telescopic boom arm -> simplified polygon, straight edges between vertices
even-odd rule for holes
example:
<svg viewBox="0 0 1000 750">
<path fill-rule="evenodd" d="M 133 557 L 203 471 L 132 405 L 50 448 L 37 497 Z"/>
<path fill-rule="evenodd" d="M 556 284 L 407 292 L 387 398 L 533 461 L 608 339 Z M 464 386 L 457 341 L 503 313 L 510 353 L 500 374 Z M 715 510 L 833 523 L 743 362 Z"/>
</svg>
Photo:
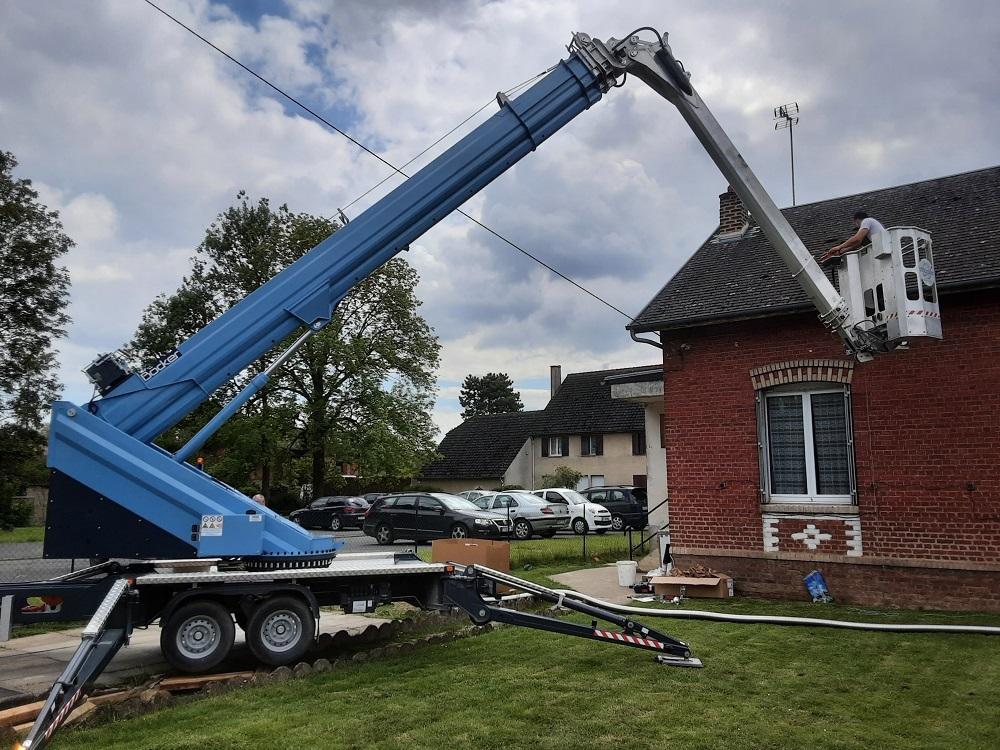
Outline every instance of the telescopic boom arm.
<svg viewBox="0 0 1000 750">
<path fill-rule="evenodd" d="M 102 394 L 84 408 L 61 401 L 53 405 L 48 458 L 52 471 L 46 556 L 144 558 L 226 556 L 312 563 L 337 549 L 331 540 L 314 538 L 299 527 L 191 466 L 187 461 L 224 421 L 266 384 L 271 373 L 306 339 L 330 323 L 334 306 L 357 284 L 597 101 L 630 72 L 676 106 L 816 306 L 824 323 L 841 335 L 851 352 L 866 353 L 847 321 L 848 309 L 705 105 L 662 36 L 647 42 L 637 36 L 641 29 L 622 40 L 601 41 L 574 33 L 569 56 L 514 100 L 498 95 L 501 110 L 364 212 L 140 374 L 132 372 L 108 355 L 87 368 Z M 152 442 L 266 353 L 295 334 L 295 344 L 261 373 L 181 450 L 171 455 Z"/>
</svg>

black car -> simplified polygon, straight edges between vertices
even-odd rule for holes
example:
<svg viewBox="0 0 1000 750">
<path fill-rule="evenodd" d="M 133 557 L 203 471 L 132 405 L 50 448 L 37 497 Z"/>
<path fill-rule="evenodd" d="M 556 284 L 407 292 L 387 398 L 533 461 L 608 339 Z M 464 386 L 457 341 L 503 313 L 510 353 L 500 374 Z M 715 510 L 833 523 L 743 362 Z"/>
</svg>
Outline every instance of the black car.
<svg viewBox="0 0 1000 750">
<path fill-rule="evenodd" d="M 636 529 L 644 529 L 648 524 L 648 514 L 647 493 L 645 488 L 641 487 L 622 485 L 590 488 L 581 491 L 582 495 L 589 501 L 606 507 L 612 515 L 612 530 L 621 531 L 629 527 Z"/>
<path fill-rule="evenodd" d="M 442 493 L 402 493 L 377 499 L 364 519 L 363 530 L 366 535 L 373 537 L 381 544 L 389 544 L 398 539 L 414 540 L 420 542 L 441 538 L 463 538 L 470 537 L 493 538 L 505 538 L 510 534 L 511 523 L 507 516 L 481 509 L 471 502 L 458 496 Z"/>
<path fill-rule="evenodd" d="M 316 499 L 307 507 L 293 511 L 289 516 L 290 519 L 305 528 L 314 528 L 336 531 L 346 528 L 361 528 L 364 516 L 369 507 L 368 503 L 363 497 L 341 496 L 330 496 Z"/>
</svg>

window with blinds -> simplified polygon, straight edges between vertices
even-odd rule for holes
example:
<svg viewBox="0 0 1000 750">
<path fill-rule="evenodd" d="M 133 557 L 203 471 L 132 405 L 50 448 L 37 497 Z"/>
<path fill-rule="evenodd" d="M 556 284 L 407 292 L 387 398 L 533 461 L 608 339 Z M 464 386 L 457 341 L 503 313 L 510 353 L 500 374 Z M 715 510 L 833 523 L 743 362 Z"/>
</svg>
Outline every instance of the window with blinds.
<svg viewBox="0 0 1000 750">
<path fill-rule="evenodd" d="M 761 476 L 765 496 L 769 502 L 854 503 L 853 451 L 848 390 L 841 388 L 795 390 L 776 389 L 761 394 L 759 405 L 759 423 L 762 467 Z"/>
</svg>

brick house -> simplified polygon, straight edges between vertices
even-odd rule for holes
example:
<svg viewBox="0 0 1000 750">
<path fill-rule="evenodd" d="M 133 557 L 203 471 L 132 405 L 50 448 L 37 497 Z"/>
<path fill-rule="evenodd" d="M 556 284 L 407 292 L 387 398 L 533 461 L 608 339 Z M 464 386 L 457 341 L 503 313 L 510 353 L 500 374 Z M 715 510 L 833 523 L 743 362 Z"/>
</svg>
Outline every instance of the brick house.
<svg viewBox="0 0 1000 750">
<path fill-rule="evenodd" d="M 861 208 L 888 225 L 916 225 L 933 235 L 944 339 L 913 341 L 911 348 L 863 364 L 846 357 L 838 339 L 824 328 L 776 254 L 730 191 L 720 197 L 720 226 L 652 300 L 631 326 L 633 332 L 659 332 L 664 348 L 664 423 L 671 537 L 678 564 L 701 563 L 732 574 L 743 593 L 802 598 L 802 576 L 819 567 L 837 600 L 868 604 L 1000 611 L 1000 166 L 786 209 L 782 212 L 815 256 L 851 234 L 851 214 Z"/>
<path fill-rule="evenodd" d="M 505 484 L 515 484 L 530 490 L 540 486 L 543 477 L 563 465 L 582 473 L 579 488 L 616 484 L 645 485 L 647 473 L 645 415 L 641 404 L 613 399 L 606 378 L 650 370 L 649 366 L 568 374 L 563 380 L 560 366 L 551 369 L 551 399 L 544 409 L 470 418 L 447 433 L 438 447 L 439 458 L 423 467 L 417 480 L 454 492 L 477 487 L 492 488 Z"/>
</svg>

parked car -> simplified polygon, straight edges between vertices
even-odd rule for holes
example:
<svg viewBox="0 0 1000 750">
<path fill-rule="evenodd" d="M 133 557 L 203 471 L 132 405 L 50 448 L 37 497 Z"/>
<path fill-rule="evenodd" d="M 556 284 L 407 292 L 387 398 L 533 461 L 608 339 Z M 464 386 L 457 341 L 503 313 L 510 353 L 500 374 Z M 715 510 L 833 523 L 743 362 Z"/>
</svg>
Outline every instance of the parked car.
<svg viewBox="0 0 1000 750">
<path fill-rule="evenodd" d="M 588 501 L 597 503 L 607 508 L 612 513 L 612 528 L 616 531 L 622 531 L 627 528 L 644 529 L 648 524 L 648 516 L 647 493 L 645 488 L 626 485 L 617 485 L 584 489 L 580 492 Z"/>
<path fill-rule="evenodd" d="M 458 493 L 459 496 L 471 501 L 475 501 L 479 498 L 485 495 L 490 495 L 495 492 L 491 490 L 487 490 L 478 489 L 474 490 L 468 490 Z"/>
<path fill-rule="evenodd" d="M 305 528 L 338 531 L 344 528 L 361 528 L 364 516 L 369 507 L 369 503 L 362 497 L 346 496 L 330 496 L 319 498 L 311 502 L 309 506 L 293 511 L 289 516 L 290 520 L 294 521 Z"/>
<path fill-rule="evenodd" d="M 378 499 L 365 516 L 363 530 L 366 535 L 373 537 L 381 544 L 389 544 L 398 539 L 410 539 L 420 542 L 441 538 L 464 538 L 468 537 L 501 538 L 508 536 L 512 525 L 507 516 L 483 510 L 470 501 L 458 496 L 444 493 L 418 493 L 414 492 L 386 496 Z"/>
<path fill-rule="evenodd" d="M 567 505 L 570 515 L 570 526 L 575 534 L 583 534 L 589 531 L 604 534 L 613 527 L 612 515 L 607 509 L 596 503 L 590 502 L 575 490 L 564 488 L 550 488 L 531 492 L 536 495 L 551 503 L 561 503 Z"/>
<path fill-rule="evenodd" d="M 549 502 L 528 492 L 505 492 L 485 494 L 475 499 L 475 504 L 483 509 L 506 515 L 512 520 L 513 526 L 512 531 L 514 538 L 522 540 L 531 538 L 536 533 L 545 538 L 551 538 L 560 530 L 568 528 L 570 518 L 568 505 L 563 503 Z"/>
</svg>

